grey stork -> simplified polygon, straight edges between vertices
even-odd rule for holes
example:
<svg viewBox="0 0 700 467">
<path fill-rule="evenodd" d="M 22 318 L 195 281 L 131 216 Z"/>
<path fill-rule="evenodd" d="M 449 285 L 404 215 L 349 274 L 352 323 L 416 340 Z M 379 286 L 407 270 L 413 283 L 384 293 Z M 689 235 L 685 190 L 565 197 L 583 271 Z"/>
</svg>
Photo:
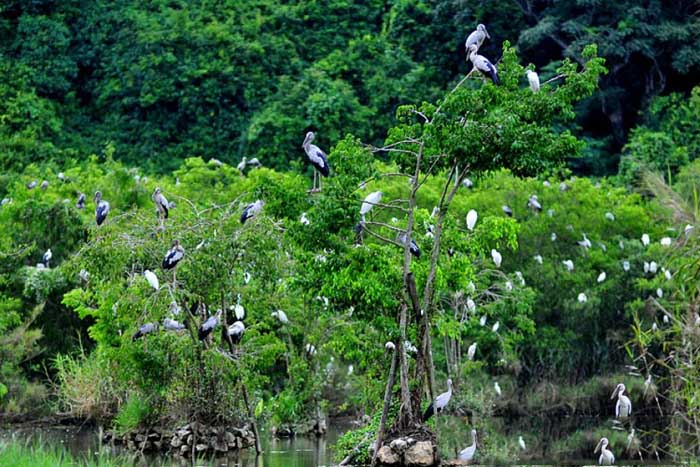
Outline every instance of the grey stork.
<svg viewBox="0 0 700 467">
<path fill-rule="evenodd" d="M 171 248 L 167 251 L 162 263 L 162 268 L 166 270 L 173 269 L 173 283 L 177 282 L 176 281 L 176 267 L 179 262 L 184 258 L 185 250 L 180 244 L 179 240 L 175 239 L 177 240 L 173 240 Z"/>
<path fill-rule="evenodd" d="M 418 259 L 420 258 L 421 254 L 420 248 L 415 241 L 411 238 L 409 249 L 411 254 Z M 407 241 L 407 236 L 406 231 L 398 234 L 397 238 L 400 243 L 405 246 Z"/>
<path fill-rule="evenodd" d="M 470 48 L 469 58 L 473 65 L 476 70 L 483 74 L 488 76 L 492 80 L 495 85 L 499 85 L 499 80 L 497 70 L 495 66 L 485 57 L 476 53 L 478 49 L 475 45 L 471 45 Z"/>
<path fill-rule="evenodd" d="M 86 198 L 84 193 L 79 193 L 78 199 L 76 203 L 77 210 L 78 209 L 85 209 L 85 200 Z"/>
<path fill-rule="evenodd" d="M 427 421 L 437 410 L 437 413 L 442 412 L 449 402 L 452 396 L 452 380 L 448 378 L 447 382 L 448 390 L 441 394 L 436 397 L 435 401 L 431 402 L 426 410 L 423 415 L 423 422 Z"/>
<path fill-rule="evenodd" d="M 160 187 L 156 187 L 152 196 L 152 199 L 156 207 L 159 219 L 162 227 L 163 223 L 163 220 L 168 218 L 170 205 L 167 200 L 162 193 Z"/>
<path fill-rule="evenodd" d="M 484 24 L 478 24 L 477 28 L 471 33 L 469 35 L 465 41 L 465 50 L 468 54 L 472 46 L 475 46 L 477 51 L 481 47 L 485 39 L 490 37 Z"/>
<path fill-rule="evenodd" d="M 261 213 L 262 209 L 264 205 L 264 201 L 260 200 L 257 200 L 253 203 L 249 204 L 244 208 L 242 213 L 240 219 L 241 224 L 245 224 L 246 221 L 252 218 Z"/>
<path fill-rule="evenodd" d="M 132 341 L 135 341 L 140 338 L 155 331 L 157 326 L 153 323 L 149 322 L 139 327 L 138 331 L 132 336 Z"/>
<path fill-rule="evenodd" d="M 101 191 L 96 191 L 94 196 L 94 200 L 96 204 L 95 214 L 96 218 L 96 222 L 98 226 L 102 225 L 104 221 L 105 221 L 110 210 L 110 204 L 106 201 L 102 199 L 102 195 Z"/>
<path fill-rule="evenodd" d="M 319 173 L 326 178 L 329 174 L 329 168 L 327 160 L 327 155 L 317 146 L 312 143 L 316 135 L 313 132 L 309 131 L 306 135 L 302 146 L 309 160 L 314 167 L 314 175 L 312 192 L 319 192 L 321 189 L 321 183 L 318 175 Z"/>
</svg>

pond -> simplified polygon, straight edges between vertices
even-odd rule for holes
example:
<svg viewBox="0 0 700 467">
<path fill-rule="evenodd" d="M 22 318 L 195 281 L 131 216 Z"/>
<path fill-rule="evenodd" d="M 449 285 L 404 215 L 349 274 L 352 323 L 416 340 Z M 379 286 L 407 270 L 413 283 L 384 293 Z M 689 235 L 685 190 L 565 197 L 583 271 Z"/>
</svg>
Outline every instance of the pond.
<svg viewBox="0 0 700 467">
<path fill-rule="evenodd" d="M 629 450 L 628 444 L 630 425 L 625 426 L 611 420 L 601 420 L 594 417 L 565 417 L 557 420 L 532 418 L 512 419 L 496 418 L 471 422 L 467 418 L 446 416 L 439 419 L 440 449 L 443 458 L 454 458 L 457 452 L 471 443 L 471 427 L 479 431 L 479 461 L 486 465 L 523 465 L 542 464 L 571 465 L 596 464 L 597 456 L 592 452 L 600 432 L 611 439 L 612 449 L 618 459 L 617 465 L 659 465 L 658 460 L 645 457 L 644 463 Z M 137 465 L 180 466 L 189 465 L 259 467 L 318 467 L 335 465 L 333 447 L 339 436 L 351 427 L 347 422 L 330 424 L 326 437 L 274 438 L 266 430 L 261 431 L 264 454 L 256 459 L 253 449 L 229 454 L 224 457 L 201 459 L 194 463 L 186 459 L 172 456 L 140 456 L 129 453 Z M 125 450 L 102 444 L 96 428 L 62 427 L 17 427 L 0 429 L 0 444 L 15 440 L 24 443 L 38 442 L 43 446 L 72 454 L 74 458 L 91 460 L 124 454 Z M 528 447 L 523 451 L 518 441 L 521 435 Z"/>
</svg>

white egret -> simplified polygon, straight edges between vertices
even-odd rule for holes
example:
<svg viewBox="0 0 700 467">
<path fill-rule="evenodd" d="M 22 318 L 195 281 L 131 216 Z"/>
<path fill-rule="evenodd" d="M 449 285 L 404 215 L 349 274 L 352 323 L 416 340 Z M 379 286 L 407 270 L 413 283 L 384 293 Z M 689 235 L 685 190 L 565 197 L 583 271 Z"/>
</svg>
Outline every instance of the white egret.
<svg viewBox="0 0 700 467">
<path fill-rule="evenodd" d="M 474 281 L 470 281 L 467 286 L 467 288 L 468 292 L 473 293 L 474 293 L 476 289 L 475 288 L 475 284 L 472 282 Z"/>
<path fill-rule="evenodd" d="M 584 294 L 586 293 L 579 293 L 578 297 L 578 301 L 581 303 L 586 303 L 587 301 L 587 296 Z"/>
<path fill-rule="evenodd" d="M 52 252 L 50 248 L 43 254 L 42 258 L 42 262 L 46 268 L 50 268 L 50 261 L 52 258 Z"/>
<path fill-rule="evenodd" d="M 626 272 L 630 270 L 630 265 L 629 261 L 624 260 L 622 264 L 623 268 L 624 271 Z"/>
<path fill-rule="evenodd" d="M 388 340 L 385 344 L 385 349 L 391 351 L 395 350 L 395 345 L 393 342 L 389 341 Z"/>
<path fill-rule="evenodd" d="M 540 89 L 540 81 L 539 77 L 537 73 L 531 70 L 526 70 L 526 74 L 530 88 L 535 93 L 539 91 Z"/>
<path fill-rule="evenodd" d="M 657 272 L 658 266 L 656 262 L 655 261 L 651 261 L 649 264 L 649 272 L 653 274 L 654 274 Z"/>
<path fill-rule="evenodd" d="M 448 390 L 441 394 L 436 397 L 435 401 L 431 402 L 426 410 L 423 415 L 423 422 L 427 421 L 435 412 L 440 413 L 446 407 L 450 400 L 452 396 L 452 380 L 447 378 L 447 384 Z"/>
<path fill-rule="evenodd" d="M 600 283 L 604 282 L 606 278 L 606 272 L 604 271 L 598 275 L 597 282 Z"/>
<path fill-rule="evenodd" d="M 305 212 L 301 215 L 300 219 L 300 223 L 303 225 L 309 225 L 310 223 L 310 221 L 307 216 Z"/>
<path fill-rule="evenodd" d="M 556 233 L 552 232 L 550 237 L 552 242 L 553 242 L 557 240 L 557 236 Z"/>
<path fill-rule="evenodd" d="M 615 457 L 611 451 L 607 449 L 609 442 L 607 438 L 602 437 L 599 442 L 595 449 L 594 453 L 601 452 L 599 459 L 599 465 L 613 465 L 615 461 Z"/>
<path fill-rule="evenodd" d="M 671 280 L 672 279 L 672 275 L 670 271 L 669 270 L 665 270 L 664 273 L 664 275 L 667 280 Z"/>
<path fill-rule="evenodd" d="M 616 387 L 610 399 L 615 399 L 617 396 L 617 402 L 615 408 L 615 416 L 618 418 L 625 418 L 631 415 L 632 411 L 632 405 L 630 400 L 624 393 L 626 389 L 625 384 L 620 383 Z"/>
<path fill-rule="evenodd" d="M 468 347 L 467 356 L 468 360 L 470 360 L 470 361 L 474 359 L 477 348 L 477 343 L 475 342 Z"/>
<path fill-rule="evenodd" d="M 615 221 L 615 217 L 613 213 L 609 212 L 606 212 L 605 214 L 605 218 L 610 221 Z"/>
<path fill-rule="evenodd" d="M 574 270 L 574 264 L 572 260 L 568 259 L 561 262 L 566 266 L 568 272 L 570 272 Z"/>
<path fill-rule="evenodd" d="M 470 312 L 474 312 L 476 309 L 476 305 L 473 299 L 469 298 L 468 297 L 466 304 L 467 308 L 469 311 Z"/>
<path fill-rule="evenodd" d="M 641 243 L 642 241 L 643 246 L 648 246 L 650 243 L 650 238 L 648 234 L 646 233 L 644 233 L 641 238 Z"/>
<path fill-rule="evenodd" d="M 497 321 L 492 327 L 492 331 L 495 332 L 497 332 L 498 331 L 500 326 L 500 322 Z"/>
<path fill-rule="evenodd" d="M 663 290 L 661 288 L 657 288 L 656 291 L 656 295 L 657 293 L 658 298 L 663 298 Z"/>
<path fill-rule="evenodd" d="M 648 273 L 650 268 L 650 266 L 649 262 L 645 261 L 644 261 L 643 265 L 643 269 L 644 273 Z"/>
<path fill-rule="evenodd" d="M 543 258 L 542 256 L 538 254 L 539 255 L 534 256 L 534 260 L 541 265 L 542 263 L 543 265 Z"/>
<path fill-rule="evenodd" d="M 498 382 L 494 382 L 494 389 L 496 393 L 500 398 L 502 394 L 502 391 Z"/>
<path fill-rule="evenodd" d="M 285 324 L 289 324 L 289 320 L 286 314 L 283 310 L 280 309 L 271 313 L 271 316 L 274 317 L 279 320 L 280 323 Z"/>
<path fill-rule="evenodd" d="M 691 234 L 690 233 L 694 228 L 694 226 L 690 224 L 687 224 L 684 228 L 684 233 L 687 235 Z"/>
<path fill-rule="evenodd" d="M 669 324 L 669 318 L 667 314 L 664 314 L 663 316 L 663 320 L 664 324 Z"/>
<path fill-rule="evenodd" d="M 306 352 L 308 356 L 313 357 L 317 353 L 317 349 L 316 348 L 313 344 L 309 343 L 307 343 L 305 347 Z"/>
<path fill-rule="evenodd" d="M 365 218 L 365 215 L 371 211 L 375 204 L 379 203 L 381 200 L 384 193 L 380 191 L 376 191 L 371 193 L 365 197 L 360 209 L 360 214 L 364 222 Z"/>
<path fill-rule="evenodd" d="M 518 442 L 520 447 L 522 451 L 525 451 L 526 449 L 526 445 L 524 440 L 522 436 L 519 436 Z"/>
<path fill-rule="evenodd" d="M 521 271 L 516 271 L 515 274 L 522 286 L 525 286 L 525 281 L 523 275 Z"/>
<path fill-rule="evenodd" d="M 466 222 L 468 230 L 473 231 L 474 228 L 478 218 L 477 210 L 471 209 L 468 213 L 466 217 Z"/>
<path fill-rule="evenodd" d="M 465 178 L 462 182 L 462 186 L 466 188 L 472 188 L 473 186 L 473 181 L 468 178 Z"/>
<path fill-rule="evenodd" d="M 506 291 L 512 291 L 513 287 L 513 285 L 511 281 L 506 281 L 505 286 Z"/>
<path fill-rule="evenodd" d="M 587 237 L 585 233 L 583 233 L 583 239 L 577 242 L 578 244 L 586 249 L 588 249 L 593 245 Z"/>
<path fill-rule="evenodd" d="M 487 319 L 486 315 L 483 315 L 480 319 L 480 324 L 481 326 L 485 326 L 486 325 Z"/>
<path fill-rule="evenodd" d="M 500 268 L 502 261 L 502 255 L 497 250 L 493 249 L 492 248 L 491 253 L 492 259 L 497 268 Z"/>
<path fill-rule="evenodd" d="M 663 246 L 667 247 L 671 246 L 672 242 L 672 239 L 669 237 L 664 237 L 660 240 L 660 244 Z"/>
<path fill-rule="evenodd" d="M 472 429 L 471 431 L 472 441 L 473 441 L 471 445 L 461 451 L 458 456 L 458 459 L 463 462 L 471 462 L 473 459 L 476 452 L 477 446 L 477 434 L 476 430 Z"/>
<path fill-rule="evenodd" d="M 147 281 L 153 289 L 158 290 L 159 288 L 159 282 L 158 278 L 155 273 L 149 270 L 145 270 L 143 274 Z"/>
</svg>

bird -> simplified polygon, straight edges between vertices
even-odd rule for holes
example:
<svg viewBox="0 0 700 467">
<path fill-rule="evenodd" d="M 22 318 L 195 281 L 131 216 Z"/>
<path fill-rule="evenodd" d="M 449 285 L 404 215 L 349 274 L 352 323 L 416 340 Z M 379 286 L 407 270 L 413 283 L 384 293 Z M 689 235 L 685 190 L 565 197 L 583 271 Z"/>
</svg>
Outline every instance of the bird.
<svg viewBox="0 0 700 467">
<path fill-rule="evenodd" d="M 301 215 L 300 219 L 300 223 L 305 226 L 310 224 L 310 221 L 307 216 L 306 212 L 303 212 Z"/>
<path fill-rule="evenodd" d="M 50 183 L 46 180 L 45 180 L 41 183 L 40 187 L 42 190 L 46 190 L 48 188 L 49 184 Z"/>
<path fill-rule="evenodd" d="M 466 218 L 466 222 L 468 230 L 473 231 L 475 225 L 477 221 L 478 217 L 477 211 L 473 209 L 471 209 L 467 214 Z"/>
<path fill-rule="evenodd" d="M 313 132 L 309 131 L 306 135 L 302 146 L 309 160 L 314 167 L 314 176 L 312 192 L 317 192 L 321 190 L 320 178 L 318 176 L 319 172 L 322 176 L 327 177 L 330 173 L 326 154 L 318 146 L 311 144 L 315 137 Z"/>
<path fill-rule="evenodd" d="M 50 248 L 43 254 L 42 261 L 42 262 L 46 268 L 49 268 L 49 264 L 52 257 L 52 252 Z"/>
<path fill-rule="evenodd" d="M 527 70 L 526 73 L 530 88 L 534 94 L 540 90 L 540 80 L 538 74 L 532 70 Z"/>
<path fill-rule="evenodd" d="M 465 41 L 465 49 L 468 54 L 470 50 L 474 45 L 477 51 L 481 47 L 485 39 L 490 37 L 484 24 L 478 24 L 476 30 L 475 30 L 469 34 Z"/>
<path fill-rule="evenodd" d="M 246 166 L 248 166 L 254 168 L 260 168 L 264 165 L 259 161 L 259 159 L 255 157 L 246 161 Z"/>
<path fill-rule="evenodd" d="M 169 204 L 167 200 L 162 193 L 160 187 L 156 187 L 152 196 L 152 199 L 157 209 L 159 219 L 163 220 L 168 218 L 169 210 Z"/>
<path fill-rule="evenodd" d="M 614 214 L 610 212 L 606 212 L 605 214 L 605 218 L 610 221 L 614 221 L 615 219 L 615 218 Z"/>
<path fill-rule="evenodd" d="M 556 241 L 557 240 L 557 236 L 556 233 L 552 232 L 550 238 L 552 242 Z"/>
<path fill-rule="evenodd" d="M 158 278 L 155 273 L 147 269 L 148 270 L 145 270 L 143 274 L 146 279 L 151 287 L 156 290 L 160 289 L 159 288 L 159 282 Z"/>
<path fill-rule="evenodd" d="M 4 206 L 12 202 L 12 198 L 3 198 L 0 202 L 0 206 Z"/>
<path fill-rule="evenodd" d="M 364 223 L 365 219 L 365 215 L 371 211 L 375 204 L 379 203 L 381 200 L 384 192 L 379 191 L 375 191 L 366 196 L 361 206 L 360 210 L 360 214 Z"/>
<path fill-rule="evenodd" d="M 180 244 L 179 240 L 175 239 L 177 240 L 173 240 L 171 248 L 167 251 L 162 263 L 162 268 L 167 270 L 175 268 L 177 265 L 184 257 L 185 252 L 183 247 Z"/>
<path fill-rule="evenodd" d="M 578 301 L 581 303 L 586 303 L 587 301 L 587 296 L 584 294 L 586 293 L 579 293 L 578 297 Z"/>
<path fill-rule="evenodd" d="M 583 239 L 577 242 L 578 245 L 583 247 L 586 249 L 588 249 L 593 245 L 587 237 L 585 233 L 583 233 Z"/>
<path fill-rule="evenodd" d="M 238 169 L 241 174 L 243 174 L 247 164 L 247 158 L 244 156 L 241 161 L 237 164 L 237 171 Z"/>
<path fill-rule="evenodd" d="M 492 258 L 497 268 L 500 268 L 502 261 L 502 255 L 497 250 L 493 249 L 492 248 L 491 253 Z"/>
<path fill-rule="evenodd" d="M 385 344 L 385 349 L 389 351 L 391 351 L 395 350 L 396 347 L 394 343 L 390 341 L 387 341 Z"/>
<path fill-rule="evenodd" d="M 222 309 L 219 309 L 216 314 L 211 316 L 206 320 L 201 325 L 198 330 L 198 338 L 203 342 L 212 332 L 219 324 L 221 315 L 223 311 Z"/>
<path fill-rule="evenodd" d="M 421 255 L 421 251 L 419 247 L 415 241 L 411 238 L 409 249 L 410 253 L 415 257 L 419 259 Z M 400 243 L 405 246 L 407 240 L 407 236 L 406 232 L 402 232 L 398 234 L 397 238 Z"/>
<path fill-rule="evenodd" d="M 615 408 L 615 416 L 618 418 L 625 418 L 631 415 L 632 409 L 632 405 L 630 400 L 624 393 L 626 389 L 625 385 L 621 383 L 616 386 L 616 387 L 610 399 L 615 399 L 617 396 L 617 402 Z"/>
<path fill-rule="evenodd" d="M 458 459 L 464 462 L 468 462 L 472 461 L 476 452 L 477 446 L 477 434 L 476 430 L 472 429 L 471 432 L 472 440 L 472 444 L 466 448 L 461 451 L 458 455 Z"/>
<path fill-rule="evenodd" d="M 231 339 L 233 344 L 235 345 L 239 344 L 242 338 L 245 331 L 245 324 L 241 321 L 236 321 L 227 328 L 228 335 Z"/>
<path fill-rule="evenodd" d="M 641 243 L 642 241 L 643 246 L 648 246 L 650 243 L 650 238 L 648 234 L 646 233 L 644 233 L 641 238 Z"/>
<path fill-rule="evenodd" d="M 211 158 L 208 162 L 210 164 L 214 165 L 218 167 L 222 167 L 223 166 L 223 162 L 215 158 Z"/>
<path fill-rule="evenodd" d="M 310 343 L 307 343 L 305 347 L 305 350 L 308 356 L 311 357 L 315 356 L 315 355 L 317 352 L 316 346 Z"/>
<path fill-rule="evenodd" d="M 486 315 L 483 315 L 480 319 L 480 324 L 481 326 L 485 326 L 486 325 L 487 319 Z"/>
<path fill-rule="evenodd" d="M 655 261 L 651 261 L 649 264 L 649 272 L 655 275 L 658 269 L 658 265 Z"/>
<path fill-rule="evenodd" d="M 615 457 L 611 451 L 607 449 L 609 442 L 607 438 L 603 436 L 599 442 L 595 449 L 594 453 L 601 453 L 598 461 L 599 465 L 613 465 L 615 461 Z"/>
<path fill-rule="evenodd" d="M 185 329 L 185 325 L 171 318 L 165 318 L 163 322 L 163 328 L 167 331 L 179 331 Z"/>
<path fill-rule="evenodd" d="M 559 188 L 561 192 L 564 192 L 568 190 L 569 188 L 569 187 L 565 182 L 561 182 Z"/>
<path fill-rule="evenodd" d="M 251 203 L 244 207 L 243 211 L 240 217 L 241 224 L 245 224 L 246 221 L 252 218 L 261 213 L 262 209 L 264 205 L 264 201 L 259 199 L 252 203 Z"/>
<path fill-rule="evenodd" d="M 499 397 L 502 395 L 502 391 L 498 382 L 494 382 L 494 389 L 496 393 Z"/>
<path fill-rule="evenodd" d="M 149 322 L 139 327 L 138 331 L 132 336 L 132 341 L 135 341 L 140 338 L 155 331 L 157 326 L 153 323 Z"/>
<path fill-rule="evenodd" d="M 283 310 L 278 310 L 273 312 L 272 311 L 271 316 L 272 316 L 279 320 L 280 323 L 285 324 L 289 324 L 289 320 L 286 314 Z"/>
<path fill-rule="evenodd" d="M 77 210 L 78 209 L 85 209 L 85 200 L 86 198 L 84 193 L 79 193 L 78 199 L 76 203 Z"/>
<path fill-rule="evenodd" d="M 65 174 L 62 172 L 60 172 L 57 174 L 57 178 L 63 182 L 67 181 L 66 180 Z"/>
<path fill-rule="evenodd" d="M 462 182 L 462 184 L 461 185 L 466 188 L 472 188 L 473 186 L 473 181 L 470 179 L 469 178 L 465 178 Z"/>
<path fill-rule="evenodd" d="M 671 238 L 669 237 L 663 237 L 660 241 L 660 243 L 661 245 L 666 247 L 671 246 L 672 242 Z"/>
<path fill-rule="evenodd" d="M 102 199 L 102 195 L 101 191 L 96 191 L 94 196 L 94 200 L 96 204 L 95 214 L 96 218 L 96 222 L 99 227 L 105 221 L 110 210 L 110 204 L 106 201 Z"/>
<path fill-rule="evenodd" d="M 468 348 L 467 356 L 470 361 L 474 359 L 477 348 L 477 343 L 475 342 L 476 343 L 472 343 Z"/>
<path fill-rule="evenodd" d="M 520 447 L 522 451 L 525 451 L 526 449 L 526 445 L 524 440 L 522 436 L 519 436 L 518 441 Z"/>
<path fill-rule="evenodd" d="M 492 326 L 492 330 L 493 332 L 497 332 L 500 326 L 500 322 L 498 321 Z"/>
<path fill-rule="evenodd" d="M 684 228 L 684 233 L 687 235 L 689 235 L 692 231 L 694 228 L 694 226 L 690 224 L 687 224 Z"/>
<path fill-rule="evenodd" d="M 476 309 L 476 305 L 473 299 L 469 298 L 468 297 L 466 304 L 467 308 L 469 311 L 470 312 L 474 312 Z"/>
<path fill-rule="evenodd" d="M 38 182 L 35 180 L 32 181 L 26 184 L 26 188 L 30 190 L 35 188 L 37 186 Z"/>
<path fill-rule="evenodd" d="M 442 412 L 449 402 L 452 396 L 452 380 L 447 378 L 447 384 L 448 390 L 441 394 L 436 397 L 435 401 L 431 402 L 426 410 L 423 415 L 423 422 L 427 421 L 437 410 L 437 413 Z"/>
<path fill-rule="evenodd" d="M 671 280 L 672 278 L 672 274 L 669 270 L 665 270 L 664 273 L 664 275 L 667 280 Z"/>
<path fill-rule="evenodd" d="M 240 295 L 239 293 L 237 302 L 235 306 L 233 307 L 234 313 L 236 320 L 241 321 L 245 318 L 245 311 L 244 307 L 240 304 Z"/>
<path fill-rule="evenodd" d="M 604 271 L 598 275 L 597 282 L 600 283 L 604 282 L 606 278 L 606 272 Z"/>
<path fill-rule="evenodd" d="M 656 291 L 656 295 L 657 293 L 658 298 L 663 298 L 663 290 L 661 288 L 657 288 Z"/>
<path fill-rule="evenodd" d="M 496 67 L 485 57 L 477 54 L 478 47 L 474 44 L 472 44 L 469 49 L 469 59 L 472 63 L 475 69 L 483 74 L 488 76 L 492 80 L 495 85 L 499 85 L 499 80 Z"/>
<path fill-rule="evenodd" d="M 534 210 L 538 212 L 542 210 L 542 207 L 538 200 L 538 196 L 534 194 L 529 197 L 527 204 L 527 207 Z"/>
<path fill-rule="evenodd" d="M 566 266 L 568 272 L 570 272 L 574 270 L 574 264 L 572 260 L 568 259 L 561 262 Z"/>
<path fill-rule="evenodd" d="M 534 258 L 537 263 L 542 264 L 543 264 L 543 257 L 539 254 L 534 257 Z"/>
<path fill-rule="evenodd" d="M 650 268 L 650 266 L 649 262 L 645 261 L 644 261 L 643 265 L 643 269 L 644 273 L 648 273 Z"/>
<path fill-rule="evenodd" d="M 513 216 L 513 212 L 511 208 L 509 206 L 505 205 L 503 205 L 502 208 L 502 210 L 506 216 L 511 217 Z"/>
</svg>

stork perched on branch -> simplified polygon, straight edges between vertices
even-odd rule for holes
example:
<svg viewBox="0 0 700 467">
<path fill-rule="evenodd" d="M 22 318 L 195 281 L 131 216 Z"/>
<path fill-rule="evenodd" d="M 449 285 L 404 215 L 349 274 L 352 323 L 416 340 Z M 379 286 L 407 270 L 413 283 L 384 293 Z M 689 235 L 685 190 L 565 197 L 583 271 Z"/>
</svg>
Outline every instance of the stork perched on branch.
<svg viewBox="0 0 700 467">
<path fill-rule="evenodd" d="M 311 142 L 316 138 L 313 132 L 309 131 L 306 136 L 302 146 L 310 162 L 314 167 L 314 173 L 313 186 L 311 192 L 313 193 L 321 191 L 321 181 L 319 176 L 319 172 L 324 177 L 328 176 L 330 172 L 327 160 L 327 154 Z"/>
</svg>

